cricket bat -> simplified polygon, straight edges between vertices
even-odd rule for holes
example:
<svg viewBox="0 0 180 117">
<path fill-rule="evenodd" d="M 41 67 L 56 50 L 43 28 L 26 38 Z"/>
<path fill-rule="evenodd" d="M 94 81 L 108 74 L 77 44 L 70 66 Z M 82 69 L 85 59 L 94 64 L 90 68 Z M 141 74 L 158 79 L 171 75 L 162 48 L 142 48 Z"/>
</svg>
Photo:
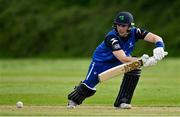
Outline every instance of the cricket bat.
<svg viewBox="0 0 180 117">
<path fill-rule="evenodd" d="M 98 75 L 100 83 L 101 82 L 105 81 L 120 74 L 124 74 L 125 73 L 136 69 L 141 67 L 142 65 L 143 67 L 143 63 L 142 58 L 140 58 L 136 60 L 131 62 L 125 63 L 121 65 L 119 65 L 103 72 Z M 164 52 L 164 55 L 167 56 L 168 54 L 168 52 Z"/>
<path fill-rule="evenodd" d="M 98 75 L 100 83 L 101 82 L 105 81 L 120 74 L 122 74 L 133 70 L 139 68 L 143 65 L 142 59 L 141 58 L 134 61 L 122 64 L 123 65 L 119 65 L 103 72 Z"/>
</svg>

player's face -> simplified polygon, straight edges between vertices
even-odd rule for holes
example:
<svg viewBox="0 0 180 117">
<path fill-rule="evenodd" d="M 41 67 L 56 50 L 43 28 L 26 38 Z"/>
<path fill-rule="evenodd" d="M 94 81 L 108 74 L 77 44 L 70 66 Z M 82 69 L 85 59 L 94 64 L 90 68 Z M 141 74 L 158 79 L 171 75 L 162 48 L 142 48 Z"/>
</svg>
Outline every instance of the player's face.
<svg viewBox="0 0 180 117">
<path fill-rule="evenodd" d="M 119 25 L 118 23 L 117 28 L 117 30 L 120 36 L 125 37 L 127 36 L 127 32 L 128 32 L 129 25 L 127 24 Z"/>
</svg>

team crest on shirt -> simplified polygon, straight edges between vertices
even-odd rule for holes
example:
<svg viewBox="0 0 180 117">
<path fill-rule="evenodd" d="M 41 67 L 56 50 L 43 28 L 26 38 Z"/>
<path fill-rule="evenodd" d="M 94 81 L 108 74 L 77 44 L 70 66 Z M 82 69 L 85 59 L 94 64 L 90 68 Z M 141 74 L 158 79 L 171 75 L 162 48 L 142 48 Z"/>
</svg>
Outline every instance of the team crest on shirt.
<svg viewBox="0 0 180 117">
<path fill-rule="evenodd" d="M 129 48 L 133 47 L 132 41 L 130 44 L 129 42 Z"/>
</svg>

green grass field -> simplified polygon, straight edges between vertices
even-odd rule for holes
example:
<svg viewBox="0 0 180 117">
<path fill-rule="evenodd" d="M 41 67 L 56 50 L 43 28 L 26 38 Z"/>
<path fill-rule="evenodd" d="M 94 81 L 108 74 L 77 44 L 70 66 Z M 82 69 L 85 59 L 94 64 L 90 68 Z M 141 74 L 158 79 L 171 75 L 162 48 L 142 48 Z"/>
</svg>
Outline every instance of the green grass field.
<svg viewBox="0 0 180 117">
<path fill-rule="evenodd" d="M 108 116 L 119 115 L 132 115 L 136 116 L 141 115 L 180 115 L 180 59 L 166 59 L 162 61 L 156 66 L 151 67 L 143 69 L 142 76 L 135 92 L 134 97 L 132 101 L 133 109 L 129 110 L 117 110 L 113 108 L 113 104 L 118 92 L 122 76 L 112 79 L 97 86 L 97 93 L 92 97 L 88 99 L 80 106 L 73 110 L 66 110 L 67 94 L 72 91 L 75 85 L 85 78 L 88 67 L 91 59 L 58 59 L 54 60 L 32 59 L 20 59 L 14 60 L 9 60 L 0 60 L 0 115 L 41 115 L 51 115 L 72 116 L 99 115 L 97 116 L 104 115 Z M 24 108 L 18 110 L 15 106 L 16 102 L 20 100 L 24 102 Z"/>
</svg>

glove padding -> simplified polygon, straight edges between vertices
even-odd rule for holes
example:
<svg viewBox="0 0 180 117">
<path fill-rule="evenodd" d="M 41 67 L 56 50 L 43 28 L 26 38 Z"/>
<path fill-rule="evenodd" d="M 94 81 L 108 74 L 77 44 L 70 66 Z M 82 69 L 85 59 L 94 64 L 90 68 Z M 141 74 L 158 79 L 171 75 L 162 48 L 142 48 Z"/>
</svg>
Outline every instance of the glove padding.
<svg viewBox="0 0 180 117">
<path fill-rule="evenodd" d="M 165 52 L 163 47 L 158 47 L 154 49 L 153 50 L 153 55 L 156 60 L 162 60 L 165 56 Z"/>
<path fill-rule="evenodd" d="M 157 64 L 157 59 L 156 61 L 155 57 L 150 57 L 146 54 L 145 54 L 141 57 L 142 59 L 144 68 L 145 67 L 153 66 Z"/>
</svg>

